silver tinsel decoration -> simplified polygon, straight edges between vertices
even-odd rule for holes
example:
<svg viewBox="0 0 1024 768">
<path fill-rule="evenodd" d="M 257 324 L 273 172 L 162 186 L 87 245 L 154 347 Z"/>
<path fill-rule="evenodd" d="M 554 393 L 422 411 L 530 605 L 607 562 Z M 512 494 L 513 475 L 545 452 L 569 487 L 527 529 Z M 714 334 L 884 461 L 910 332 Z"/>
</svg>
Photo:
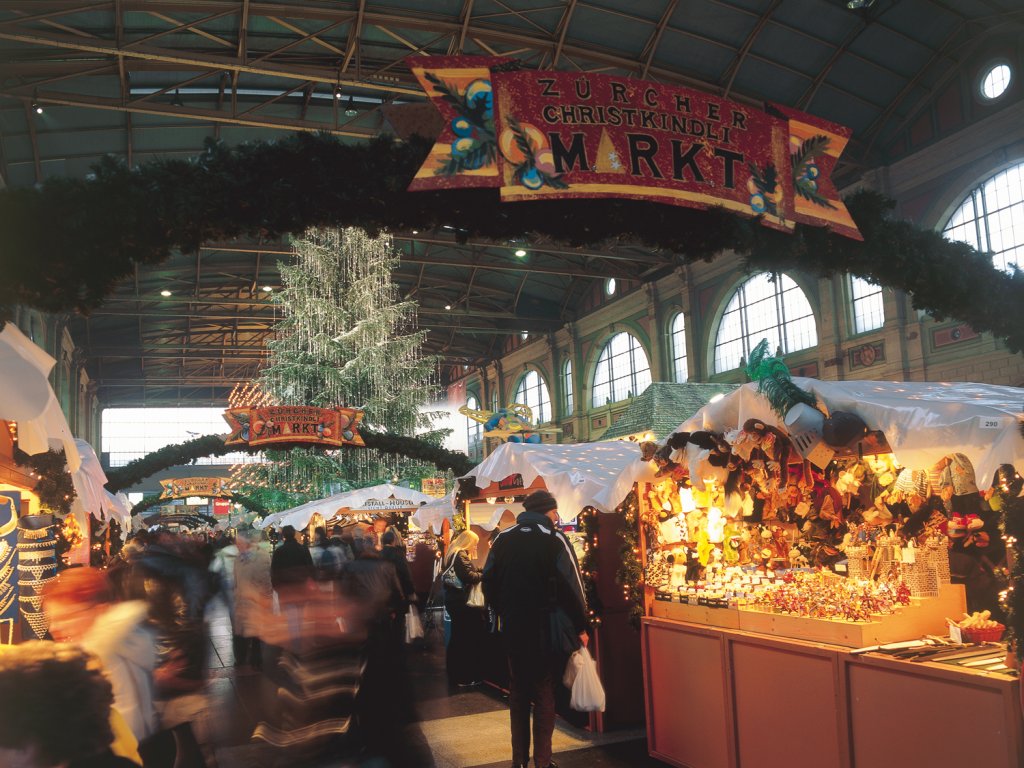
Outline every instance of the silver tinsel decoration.
<svg viewBox="0 0 1024 768">
<path fill-rule="evenodd" d="M 328 229 L 314 228 L 293 243 L 295 264 L 280 267 L 284 287 L 273 299 L 281 307 L 282 319 L 277 323 L 274 340 L 268 343 L 270 358 L 258 381 L 263 391 L 277 404 L 359 408 L 365 411 L 365 423 L 374 430 L 409 436 L 430 425 L 419 411 L 436 391 L 436 359 L 421 354 L 426 332 L 417 330 L 416 303 L 402 299 L 391 275 L 399 262 L 390 235 L 372 238 L 358 228 Z M 402 473 L 402 459 L 363 449 L 345 449 L 327 455 L 298 450 L 291 451 L 276 467 L 251 465 L 271 486 L 315 493 L 332 491 L 331 485 L 387 481 Z"/>
</svg>

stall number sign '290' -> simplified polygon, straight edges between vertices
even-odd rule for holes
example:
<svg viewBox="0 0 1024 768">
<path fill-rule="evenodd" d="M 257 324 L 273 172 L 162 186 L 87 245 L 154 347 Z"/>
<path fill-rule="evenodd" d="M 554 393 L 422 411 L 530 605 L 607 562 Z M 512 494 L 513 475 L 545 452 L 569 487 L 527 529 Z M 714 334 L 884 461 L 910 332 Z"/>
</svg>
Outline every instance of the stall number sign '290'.
<svg viewBox="0 0 1024 768">
<path fill-rule="evenodd" d="M 764 111 L 693 89 L 600 74 L 536 71 L 516 68 L 507 58 L 461 57 L 411 57 L 405 60 L 444 119 L 444 129 L 410 186 L 410 191 L 481 187 L 497 188 L 503 201 L 535 200 L 549 198 L 630 198 L 694 208 L 721 207 L 741 215 L 758 216 L 764 225 L 789 232 L 798 222 L 827 227 L 850 238 L 862 239 L 829 176 L 849 139 L 849 129 L 779 105 L 766 105 Z"/>
</svg>

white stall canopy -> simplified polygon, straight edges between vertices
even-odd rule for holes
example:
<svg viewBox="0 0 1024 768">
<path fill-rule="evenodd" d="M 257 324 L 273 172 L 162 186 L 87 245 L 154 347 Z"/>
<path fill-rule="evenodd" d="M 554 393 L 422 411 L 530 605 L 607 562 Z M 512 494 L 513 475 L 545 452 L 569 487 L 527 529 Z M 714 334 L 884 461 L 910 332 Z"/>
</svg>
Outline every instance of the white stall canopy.
<svg viewBox="0 0 1024 768">
<path fill-rule="evenodd" d="M 130 515 L 131 506 L 124 494 L 113 494 L 104 487 L 108 481 L 93 447 L 86 441 L 75 438 L 74 443 L 80 459 L 80 467 L 70 473 L 77 498 L 75 503 L 81 503 L 83 509 L 98 519 L 104 521 L 114 518 L 123 528 Z"/>
<path fill-rule="evenodd" d="M 829 412 L 842 411 L 853 413 L 862 418 L 870 429 L 882 431 L 899 464 L 914 469 L 927 469 L 947 455 L 962 453 L 972 462 L 979 488 L 988 488 L 999 464 L 1013 464 L 1018 471 L 1024 474 L 1024 440 L 1018 422 L 1024 407 L 1024 388 L 972 383 L 846 381 L 836 382 L 794 377 L 793 383 L 813 393 Z M 757 392 L 757 383 L 748 383 L 717 402 L 708 404 L 676 430 L 690 432 L 703 429 L 722 432 L 740 427 L 751 417 L 786 430 L 782 420 L 772 411 L 766 398 Z"/>
<path fill-rule="evenodd" d="M 339 513 L 372 515 L 376 512 L 392 510 L 408 510 L 418 508 L 422 502 L 437 501 L 433 497 L 415 490 L 392 484 L 381 484 L 374 486 L 348 491 L 310 502 L 291 509 L 269 515 L 262 520 L 253 524 L 257 528 L 292 526 L 298 530 L 307 527 L 314 514 L 319 513 L 327 522 Z"/>
<path fill-rule="evenodd" d="M 432 526 L 435 533 L 439 533 L 444 520 L 453 518 L 453 492 L 439 499 L 435 498 L 424 505 L 418 507 L 410 518 L 410 522 L 414 524 L 419 530 L 425 531 Z"/>
<path fill-rule="evenodd" d="M 542 479 L 547 489 L 558 502 L 559 514 L 563 522 L 572 522 L 584 507 L 591 506 L 602 512 L 612 512 L 626 497 L 636 482 L 654 480 L 655 469 L 651 463 L 642 461 L 640 448 L 636 443 L 623 441 L 603 443 L 557 444 L 504 443 L 464 477 L 473 479 L 477 487 L 484 488 L 515 474 L 521 475 L 524 487 L 528 487 L 538 478 Z"/>
<path fill-rule="evenodd" d="M 7 322 L 0 333 L 0 392 L 4 393 L 0 401 L 0 419 L 16 422 L 18 430 L 18 448 L 30 455 L 43 453 L 52 448 L 65 451 L 66 461 L 71 472 L 78 470 L 80 462 L 79 455 L 63 412 L 49 383 L 48 377 L 56 361 L 31 341 L 12 322 Z"/>
</svg>

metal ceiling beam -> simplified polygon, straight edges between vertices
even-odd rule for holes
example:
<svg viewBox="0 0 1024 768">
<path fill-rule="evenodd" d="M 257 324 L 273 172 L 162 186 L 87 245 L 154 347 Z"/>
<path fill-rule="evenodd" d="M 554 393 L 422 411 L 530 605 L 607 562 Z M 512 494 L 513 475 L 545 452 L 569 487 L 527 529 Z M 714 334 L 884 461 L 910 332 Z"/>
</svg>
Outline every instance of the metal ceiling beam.
<svg viewBox="0 0 1024 768">
<path fill-rule="evenodd" d="M 725 73 L 726 82 L 722 91 L 723 97 L 728 98 L 737 74 L 754 43 L 776 9 L 780 4 L 782 0 L 773 0 L 767 9 L 760 15 L 743 44 L 737 52 Z"/>
<path fill-rule="evenodd" d="M 158 104 L 137 104 L 133 102 L 126 105 L 120 103 L 120 99 L 67 93 L 51 93 L 40 93 L 37 99 L 39 103 L 143 114 L 156 115 L 239 125 L 286 130 L 313 131 L 325 131 L 335 135 L 364 139 L 368 139 L 377 135 L 377 131 L 359 131 L 336 127 L 329 123 L 280 117 L 237 117 L 214 110 Z M 0 90 L 0 96 L 27 101 L 25 95 Z"/>
<path fill-rule="evenodd" d="M 569 0 L 566 6 L 556 31 L 557 41 L 552 56 L 551 67 L 556 68 L 561 57 L 572 16 L 577 4 L 577 0 Z"/>
<path fill-rule="evenodd" d="M 449 51 L 450 55 L 456 54 L 461 55 L 464 50 L 464 46 L 472 15 L 472 11 L 474 0 L 464 0 L 462 10 L 460 14 L 461 28 L 457 40 L 457 45 L 450 46 Z M 456 38 L 452 38 L 454 42 Z"/>
<path fill-rule="evenodd" d="M 361 34 L 365 11 L 365 0 L 359 0 L 359 4 L 355 24 L 350 27 L 349 34 L 347 42 L 345 55 L 340 67 L 339 76 L 348 71 L 349 65 L 359 46 L 359 39 Z"/>
<path fill-rule="evenodd" d="M 678 0 L 670 0 L 652 34 L 639 57 L 643 60 L 640 72 L 640 79 L 646 79 L 662 36 L 678 4 Z"/>
<path fill-rule="evenodd" d="M 121 55 L 129 58 L 170 63 L 193 69 L 220 70 L 287 79 L 300 79 L 330 84 L 339 83 L 339 78 L 327 69 L 292 65 L 284 66 L 265 63 L 257 66 L 227 57 L 158 48 L 126 48 L 104 41 L 84 41 L 70 36 L 53 34 L 13 26 L 8 28 L 0 28 L 0 39 L 39 46 L 86 52 L 114 57 Z M 402 93 L 412 96 L 423 97 L 422 89 L 393 85 L 383 85 L 352 78 L 340 78 L 340 84 L 359 87 L 363 89 Z M 245 39 L 244 34 L 240 43 L 240 49 Z"/>
</svg>

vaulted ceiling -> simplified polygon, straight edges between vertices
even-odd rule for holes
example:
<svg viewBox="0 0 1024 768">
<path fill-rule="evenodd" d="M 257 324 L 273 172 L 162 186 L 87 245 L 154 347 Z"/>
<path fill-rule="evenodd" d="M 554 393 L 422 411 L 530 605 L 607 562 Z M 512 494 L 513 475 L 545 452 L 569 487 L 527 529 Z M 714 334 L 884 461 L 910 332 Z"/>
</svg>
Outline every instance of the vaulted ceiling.
<svg viewBox="0 0 1024 768">
<path fill-rule="evenodd" d="M 410 54 L 468 54 L 514 56 L 527 67 L 608 73 L 687 85 L 752 104 L 775 100 L 848 126 L 855 132 L 837 176 L 848 181 L 885 160 L 885 149 L 980 50 L 1009 35 L 1019 40 L 1024 14 L 1020 0 L 877 0 L 864 10 L 849 10 L 845 0 L 437 0 L 261 2 L 246 0 L 0 0 L 0 176 L 8 186 L 28 186 L 52 176 L 83 176 L 105 153 L 123 156 L 129 164 L 197 154 L 208 137 L 233 143 L 274 138 L 295 130 L 325 130 L 347 141 L 362 141 L 388 128 L 382 107 L 424 100 L 402 60 Z M 179 254 L 158 267 L 141 268 L 92 317 L 74 319 L 72 328 L 105 404 L 222 403 L 233 383 L 251 378 L 263 360 L 276 311 L 263 287 L 279 286 L 277 262 L 289 258 L 287 243 L 207 243 L 198 254 Z M 574 318 L 580 300 L 598 280 L 644 281 L 671 269 L 672 256 L 625 245 L 588 253 L 550 242 L 457 244 L 450 230 L 395 233 L 403 263 L 394 277 L 403 294 L 418 300 L 421 325 L 429 330 L 429 350 L 442 356 L 445 368 L 478 365 L 500 355 L 510 334 L 553 331 Z"/>
</svg>

